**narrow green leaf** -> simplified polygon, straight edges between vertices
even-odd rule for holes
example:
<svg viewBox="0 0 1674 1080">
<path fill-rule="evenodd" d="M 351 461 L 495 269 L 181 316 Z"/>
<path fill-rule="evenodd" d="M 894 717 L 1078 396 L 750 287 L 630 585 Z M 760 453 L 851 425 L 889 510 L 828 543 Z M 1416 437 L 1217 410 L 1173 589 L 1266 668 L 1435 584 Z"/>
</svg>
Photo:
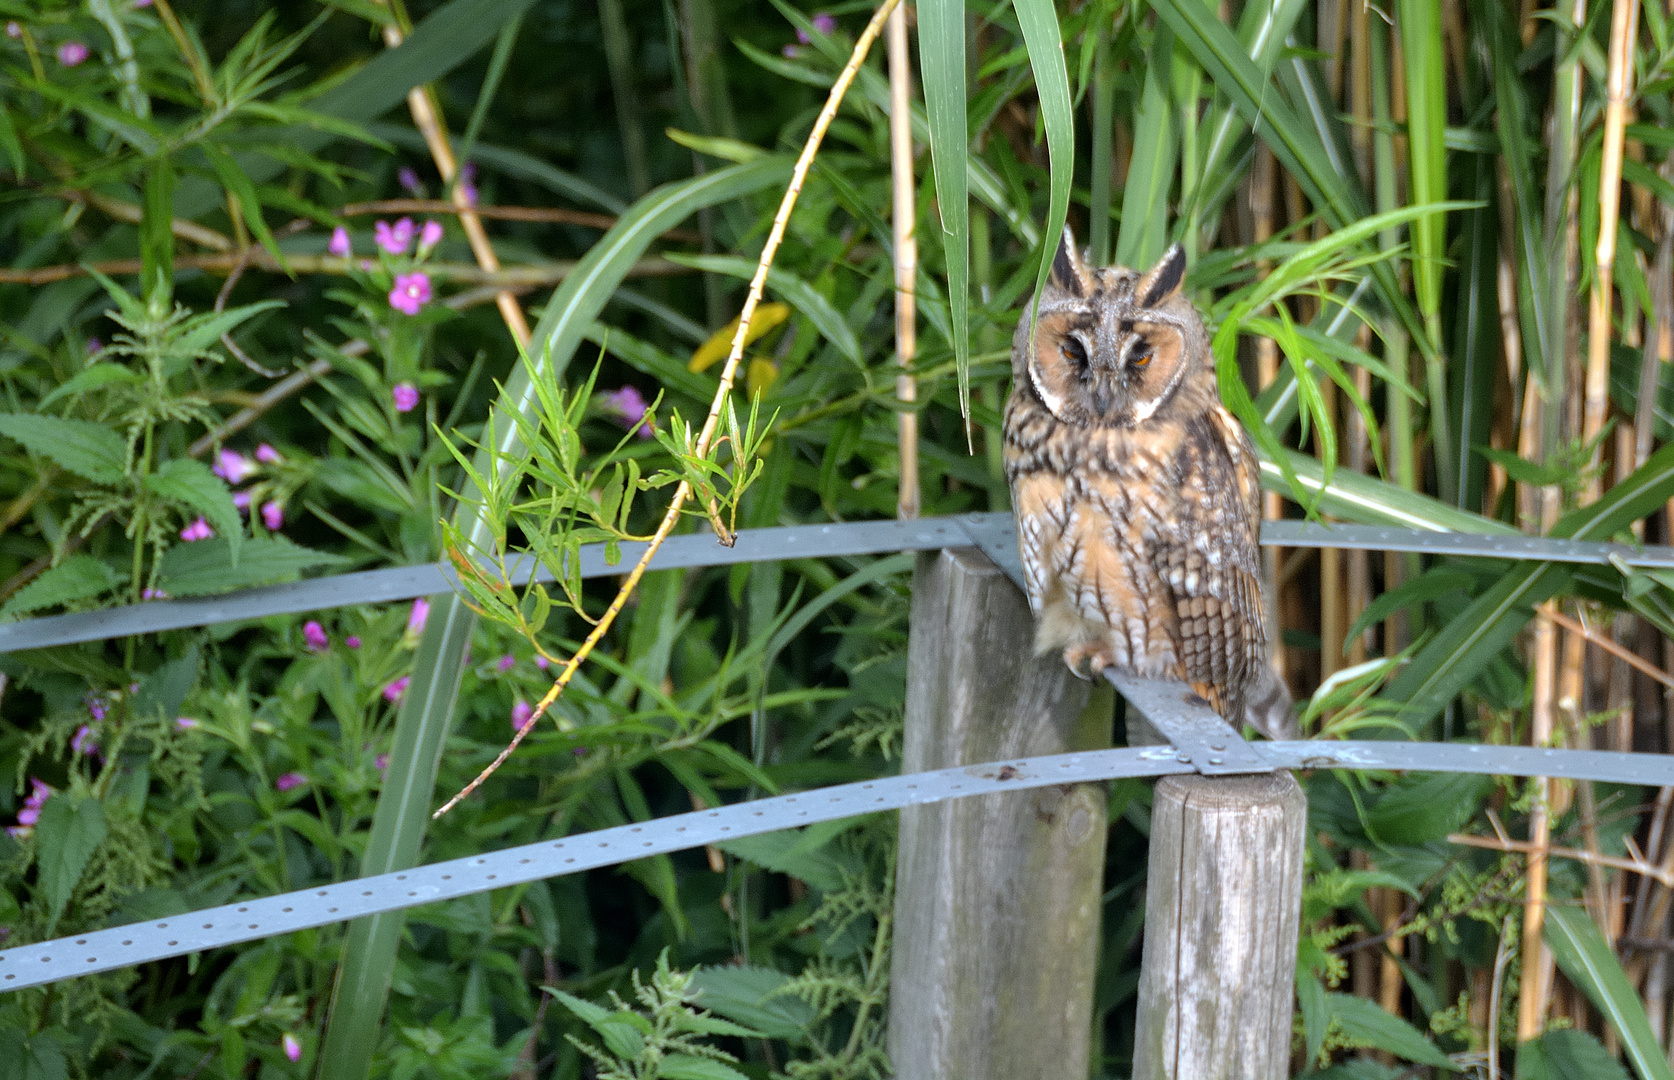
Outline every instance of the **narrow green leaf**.
<svg viewBox="0 0 1674 1080">
<path fill-rule="evenodd" d="M 1383 1050 L 1410 1062 L 1455 1071 L 1459 1070 L 1448 1057 L 1408 1022 L 1382 1009 L 1376 1002 L 1342 993 L 1328 993 L 1326 997 L 1331 1014 L 1345 1034 L 1360 1044 Z"/>
<path fill-rule="evenodd" d="M 1610 1023 L 1640 1080 L 1674 1080 L 1674 1074 L 1653 1033 L 1643 1005 L 1608 943 L 1586 913 L 1578 907 L 1550 906 L 1545 913 L 1543 935 L 1560 969 L 1593 1003 Z"/>
<path fill-rule="evenodd" d="M 173 230 L 175 177 L 167 156 L 154 159 L 145 179 L 140 235 L 142 264 L 140 294 L 149 298 L 159 288 L 165 307 L 172 293 L 174 248 Z"/>
<path fill-rule="evenodd" d="M 829 300 L 806 281 L 789 270 L 776 267 L 768 271 L 767 286 L 800 311 L 828 341 L 832 342 L 844 355 L 857 364 L 863 363 L 862 349 L 856 334 Z M 668 253 L 671 260 L 703 271 L 724 274 L 746 281 L 753 279 L 757 261 L 733 256 L 711 256 Z"/>
<path fill-rule="evenodd" d="M 272 255 L 279 266 L 288 275 L 292 273 L 282 251 L 265 222 L 261 212 L 261 203 L 252 180 L 234 160 L 231 154 L 221 148 L 206 144 L 201 148 L 228 194 L 234 198 L 240 215 L 260 244 Z"/>
<path fill-rule="evenodd" d="M 1118 264 L 1143 270 L 1153 265 L 1167 247 L 1169 190 L 1175 174 L 1179 136 L 1171 93 L 1174 34 L 1167 24 L 1159 22 L 1153 37 L 1134 134 L 1134 148 L 1127 175 L 1115 259 Z"/>
<path fill-rule="evenodd" d="M 1034 292 L 1035 304 L 1031 306 L 1031 325 L 1065 225 L 1074 171 L 1074 126 L 1069 81 L 1062 45 L 1062 35 L 1052 0 L 1012 0 L 1023 33 L 1035 79 L 1039 105 L 1049 151 L 1049 204 Z M 960 369 L 962 413 L 969 417 L 968 370 Z"/>
<path fill-rule="evenodd" d="M 121 437 L 105 426 L 93 422 L 27 414 L 0 414 L 0 433 L 18 442 L 32 452 L 46 457 L 62 468 L 97 483 L 114 485 L 123 482 L 126 466 L 126 448 Z"/>
<path fill-rule="evenodd" d="M 669 1054 L 658 1066 L 655 1076 L 669 1080 L 749 1080 L 744 1074 L 719 1061 L 685 1054 Z"/>
<path fill-rule="evenodd" d="M 968 144 L 967 123 L 965 6 L 963 0 L 921 0 L 917 9 L 921 73 L 936 194 L 946 265 L 959 398 L 963 415 L 969 417 L 969 187 L 967 169 Z M 1047 237 L 1047 244 L 1056 243 L 1056 237 Z"/>
</svg>

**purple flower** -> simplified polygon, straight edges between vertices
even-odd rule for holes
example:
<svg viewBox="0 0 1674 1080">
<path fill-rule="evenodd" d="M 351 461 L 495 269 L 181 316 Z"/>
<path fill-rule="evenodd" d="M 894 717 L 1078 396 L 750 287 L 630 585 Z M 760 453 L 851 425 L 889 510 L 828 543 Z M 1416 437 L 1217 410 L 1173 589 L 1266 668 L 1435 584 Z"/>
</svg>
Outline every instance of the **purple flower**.
<svg viewBox="0 0 1674 1080">
<path fill-rule="evenodd" d="M 781 50 L 781 54 L 788 59 L 795 59 L 799 57 L 801 53 L 801 49 L 796 45 L 792 44 L 785 44 Z M 798 31 L 798 36 L 803 37 L 801 31 Z"/>
<path fill-rule="evenodd" d="M 283 526 L 285 518 L 282 505 L 274 500 L 270 500 L 263 504 L 260 511 L 264 526 L 271 532 L 277 531 Z"/>
<path fill-rule="evenodd" d="M 534 661 L 538 669 L 544 671 L 549 668 L 550 662 L 542 655 L 537 654 Z"/>
<path fill-rule="evenodd" d="M 71 739 L 70 746 L 74 753 L 80 755 L 86 755 L 98 752 L 98 742 L 96 733 L 90 725 L 83 724 L 79 727 Z"/>
<path fill-rule="evenodd" d="M 421 271 L 412 273 L 396 275 L 393 288 L 387 296 L 391 306 L 409 316 L 416 315 L 419 311 L 432 297 L 430 277 Z"/>
<path fill-rule="evenodd" d="M 30 777 L 31 791 L 17 815 L 19 830 L 12 835 L 19 835 L 38 821 L 42 806 L 53 793 L 53 789 L 37 778 Z"/>
<path fill-rule="evenodd" d="M 352 650 L 361 648 L 361 639 L 356 635 L 350 635 L 345 638 L 344 643 L 346 647 Z"/>
<path fill-rule="evenodd" d="M 509 672 L 515 665 L 516 661 L 514 656 L 510 654 L 506 654 L 499 658 L 497 662 L 497 670 L 502 673 Z"/>
<path fill-rule="evenodd" d="M 414 224 L 410 218 L 403 217 L 393 224 L 380 220 L 374 224 L 374 236 L 376 244 L 383 250 L 393 256 L 404 255 L 411 243 L 414 233 Z"/>
<path fill-rule="evenodd" d="M 274 785 L 279 792 L 287 792 L 307 783 L 307 777 L 302 773 L 293 771 L 281 775 L 275 780 Z"/>
<path fill-rule="evenodd" d="M 416 407 L 420 399 L 419 391 L 412 383 L 404 382 L 395 385 L 392 389 L 392 398 L 395 409 L 401 413 L 406 413 Z"/>
<path fill-rule="evenodd" d="M 279 452 L 270 444 L 264 442 L 258 445 L 254 453 L 255 459 L 264 464 L 277 464 L 283 460 Z"/>
<path fill-rule="evenodd" d="M 22 28 L 19 22 L 15 20 L 11 20 L 6 23 L 5 30 L 6 35 L 11 38 L 16 39 L 22 37 Z"/>
<path fill-rule="evenodd" d="M 826 12 L 820 12 L 813 17 L 812 22 L 814 28 L 819 34 L 828 36 L 836 30 L 836 21 L 834 16 Z"/>
<path fill-rule="evenodd" d="M 255 461 L 247 455 L 228 449 L 223 449 L 218 454 L 211 472 L 232 484 L 237 484 L 258 471 L 258 467 Z"/>
<path fill-rule="evenodd" d="M 375 766 L 381 774 L 386 773 L 390 758 L 388 753 L 378 754 L 375 760 Z"/>
<path fill-rule="evenodd" d="M 323 651 L 329 647 L 329 638 L 320 623 L 314 620 L 308 620 L 303 627 L 303 633 L 307 648 L 311 651 Z"/>
<path fill-rule="evenodd" d="M 56 56 L 60 64 L 65 67 L 74 67 L 85 61 L 89 55 L 89 50 L 86 45 L 78 41 L 68 41 L 58 46 Z"/>
<path fill-rule="evenodd" d="M 441 224 L 433 220 L 427 220 L 422 227 L 419 236 L 419 244 L 418 251 L 421 256 L 429 252 L 443 237 L 443 228 Z"/>
<path fill-rule="evenodd" d="M 288 1032 L 281 1037 L 281 1047 L 288 1060 L 293 1063 L 300 1062 L 302 1055 L 302 1048 L 300 1043 L 294 1035 Z"/>
<path fill-rule="evenodd" d="M 182 716 L 176 718 L 175 723 L 176 728 L 183 731 L 193 729 L 200 726 L 200 721 L 191 717 Z"/>
<path fill-rule="evenodd" d="M 133 0 L 133 6 L 140 9 L 152 6 L 153 0 Z"/>
<path fill-rule="evenodd" d="M 424 629 L 430 605 L 427 599 L 421 597 L 415 600 L 411 608 L 405 633 L 407 637 L 416 638 Z"/>
<path fill-rule="evenodd" d="M 513 728 L 519 730 L 528 725 L 533 715 L 533 709 L 526 701 L 518 700 L 514 705 L 511 712 L 510 718 Z"/>
<path fill-rule="evenodd" d="M 142 592 L 142 600 L 165 600 L 170 598 L 168 593 L 161 589 L 150 587 L 146 587 Z"/>
<path fill-rule="evenodd" d="M 180 540 L 191 542 L 212 538 L 215 533 L 204 518 L 200 516 L 180 531 Z"/>
<path fill-rule="evenodd" d="M 620 420 L 626 428 L 633 429 L 640 439 L 653 438 L 652 422 L 647 418 L 648 406 L 641 392 L 635 386 L 629 385 L 605 394 L 604 411 Z"/>
<path fill-rule="evenodd" d="M 349 235 L 345 227 L 339 225 L 333 231 L 328 247 L 329 254 L 339 258 L 347 258 L 351 253 L 351 245 Z"/>
<path fill-rule="evenodd" d="M 466 161 L 461 169 L 459 176 L 459 185 L 467 205 L 475 206 L 478 199 L 478 191 L 474 183 L 477 173 L 477 169 L 474 162 Z"/>
<path fill-rule="evenodd" d="M 95 337 L 90 337 L 87 341 L 87 351 L 90 356 L 96 355 L 104 350 L 105 347 L 101 340 Z"/>
<path fill-rule="evenodd" d="M 400 699 L 410 684 L 410 676 L 402 676 L 385 686 L 382 692 L 384 698 L 388 701 L 393 703 Z"/>
<path fill-rule="evenodd" d="M 249 490 L 234 491 L 232 497 L 232 501 L 236 508 L 242 512 L 247 512 L 252 502 L 252 492 Z"/>
<path fill-rule="evenodd" d="M 415 197 L 421 194 L 421 187 L 418 175 L 415 170 L 407 166 L 403 166 L 398 169 L 397 177 L 399 185 Z"/>
<path fill-rule="evenodd" d="M 87 707 L 90 715 L 95 722 L 101 722 L 106 718 L 107 712 L 105 702 L 100 696 L 90 695 L 86 699 Z"/>
</svg>

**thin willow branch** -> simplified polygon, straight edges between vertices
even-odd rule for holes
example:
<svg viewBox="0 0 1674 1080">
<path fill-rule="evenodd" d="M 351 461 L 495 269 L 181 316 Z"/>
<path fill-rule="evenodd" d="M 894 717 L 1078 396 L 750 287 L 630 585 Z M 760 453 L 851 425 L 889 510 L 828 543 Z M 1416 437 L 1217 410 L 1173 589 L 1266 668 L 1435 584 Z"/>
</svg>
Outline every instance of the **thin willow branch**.
<svg viewBox="0 0 1674 1080">
<path fill-rule="evenodd" d="M 1549 614 L 1554 622 L 1628 664 L 1649 677 L 1674 689 L 1674 678 L 1606 636 L 1602 635 L 1578 621 L 1555 609 Z"/>
<path fill-rule="evenodd" d="M 758 261 L 711 407 L 692 452 L 697 457 L 707 457 L 738 370 L 752 321 L 764 290 L 766 279 L 817 151 L 864 59 L 900 0 L 884 0 L 858 39 L 848 61 L 832 87 L 799 156 Z M 504 763 L 562 693 L 579 668 L 608 631 L 645 572 L 654 555 L 680 519 L 681 513 L 692 492 L 689 483 L 682 479 L 644 554 L 630 571 L 614 599 L 508 745 L 496 757 L 483 771 L 432 815 L 438 819 L 470 795 Z"/>
<path fill-rule="evenodd" d="M 1469 834 L 1453 833 L 1446 838 L 1452 843 L 1490 850 L 1521 853 L 1537 856 L 1530 863 L 1531 868 L 1540 860 L 1549 857 L 1567 858 L 1587 864 L 1624 870 L 1639 874 L 1674 888 L 1674 873 L 1642 858 L 1630 858 L 1607 855 L 1569 847 L 1554 847 L 1549 845 L 1503 837 L 1487 837 Z"/>
</svg>

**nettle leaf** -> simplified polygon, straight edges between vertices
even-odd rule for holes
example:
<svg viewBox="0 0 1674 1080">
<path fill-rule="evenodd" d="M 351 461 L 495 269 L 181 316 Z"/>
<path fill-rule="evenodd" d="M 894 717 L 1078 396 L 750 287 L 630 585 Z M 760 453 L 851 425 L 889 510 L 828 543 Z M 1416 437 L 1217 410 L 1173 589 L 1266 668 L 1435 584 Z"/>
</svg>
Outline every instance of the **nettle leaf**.
<svg viewBox="0 0 1674 1080">
<path fill-rule="evenodd" d="M 208 465 L 195 459 L 183 458 L 167 462 L 155 473 L 146 477 L 144 483 L 147 489 L 198 512 L 213 526 L 217 534 L 227 540 L 231 564 L 236 568 L 242 536 L 242 522 L 227 484 L 213 473 Z"/>
<path fill-rule="evenodd" d="M 629 1022 L 629 1018 L 643 1022 L 643 1018 L 636 1014 L 608 1010 L 603 1007 L 548 986 L 544 988 L 599 1034 L 610 1052 L 620 1058 L 628 1060 L 636 1059 L 643 1048 L 643 1035 L 638 1025 Z"/>
<path fill-rule="evenodd" d="M 1588 1033 L 1573 1029 L 1559 1029 L 1545 1032 L 1542 1036 L 1519 1047 L 1516 1064 L 1518 1076 L 1526 1080 L 1629 1080 L 1629 1074 L 1598 1040 Z"/>
<path fill-rule="evenodd" d="M 99 596 L 119 584 L 123 578 L 100 560 L 85 553 L 68 557 L 57 566 L 50 568 L 15 594 L 0 610 L 0 618 L 16 618 L 37 611 Z"/>
<path fill-rule="evenodd" d="M 54 402 L 62 398 L 75 396 L 115 384 L 138 385 L 144 382 L 143 376 L 121 365 L 107 362 L 97 363 L 74 376 L 59 386 L 40 400 L 37 408 L 44 410 Z"/>
<path fill-rule="evenodd" d="M 1367 824 L 1372 835 L 1385 844 L 1420 845 L 1441 839 L 1461 827 L 1476 811 L 1481 802 L 1493 788 L 1493 778 L 1472 774 L 1408 774 L 1394 782 L 1367 815 Z"/>
<path fill-rule="evenodd" d="M 0 433 L 16 441 L 32 452 L 46 457 L 62 468 L 97 483 L 111 485 L 122 483 L 126 473 L 126 444 L 117 433 L 102 425 L 93 422 L 30 414 L 0 414 Z"/>
<path fill-rule="evenodd" d="M 48 798 L 41 811 L 34 835 L 41 893 L 48 910 L 47 936 L 51 935 L 91 857 L 106 835 L 106 824 L 101 803 L 95 798 L 59 792 Z"/>
<path fill-rule="evenodd" d="M 704 966 L 693 973 L 692 988 L 698 992 L 697 1004 L 706 1010 L 726 1016 L 759 1032 L 764 1037 L 800 1042 L 808 1037 L 808 1029 L 816 1019 L 813 1007 L 802 999 L 779 992 L 790 978 L 784 973 L 765 966 Z"/>
<path fill-rule="evenodd" d="M 1331 1014 L 1342 1032 L 1357 1043 L 1394 1054 L 1407 1061 L 1457 1071 L 1457 1067 L 1448 1057 L 1408 1022 L 1386 1011 L 1375 1002 L 1341 993 L 1331 993 L 1326 995 Z"/>
<path fill-rule="evenodd" d="M 744 1074 L 719 1061 L 683 1054 L 670 1054 L 661 1061 L 655 1076 L 669 1080 L 749 1080 Z"/>
<path fill-rule="evenodd" d="M 243 558 L 235 565 L 227 542 L 220 538 L 175 546 L 165 553 L 161 563 L 159 587 L 172 597 L 215 595 L 240 589 L 295 579 L 305 569 L 347 562 L 344 557 L 303 547 L 279 536 L 248 538 L 243 543 Z"/>
</svg>

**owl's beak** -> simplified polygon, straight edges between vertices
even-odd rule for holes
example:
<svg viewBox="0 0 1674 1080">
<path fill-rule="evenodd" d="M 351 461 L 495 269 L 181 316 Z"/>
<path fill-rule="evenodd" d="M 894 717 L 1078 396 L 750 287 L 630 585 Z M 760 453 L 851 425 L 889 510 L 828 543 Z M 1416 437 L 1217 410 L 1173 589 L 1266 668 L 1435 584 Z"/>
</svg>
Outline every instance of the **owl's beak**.
<svg viewBox="0 0 1674 1080">
<path fill-rule="evenodd" d="M 1114 394 L 1112 389 L 1101 382 L 1093 389 L 1093 403 L 1098 413 L 1102 417 L 1108 415 L 1114 404 Z"/>
</svg>

